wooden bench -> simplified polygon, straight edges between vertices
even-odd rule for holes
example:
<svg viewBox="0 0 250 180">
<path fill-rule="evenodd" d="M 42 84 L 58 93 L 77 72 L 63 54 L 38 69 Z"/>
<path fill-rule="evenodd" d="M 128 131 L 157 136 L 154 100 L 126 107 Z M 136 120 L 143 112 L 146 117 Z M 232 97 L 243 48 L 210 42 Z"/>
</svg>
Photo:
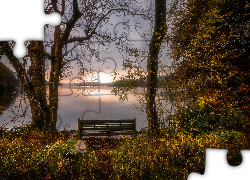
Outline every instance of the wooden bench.
<svg viewBox="0 0 250 180">
<path fill-rule="evenodd" d="M 116 120 L 80 120 L 80 118 L 78 118 L 78 139 L 82 141 L 82 137 L 91 136 L 107 136 L 126 135 L 134 135 L 136 132 L 136 118 L 132 119 Z"/>
</svg>

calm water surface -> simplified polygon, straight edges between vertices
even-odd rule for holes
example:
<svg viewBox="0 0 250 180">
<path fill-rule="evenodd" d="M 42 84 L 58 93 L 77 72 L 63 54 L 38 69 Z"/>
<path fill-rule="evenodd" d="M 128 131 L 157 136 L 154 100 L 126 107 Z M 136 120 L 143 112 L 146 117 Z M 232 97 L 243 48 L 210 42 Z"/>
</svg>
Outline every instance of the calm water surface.
<svg viewBox="0 0 250 180">
<path fill-rule="evenodd" d="M 82 87 L 80 88 L 76 86 L 71 87 L 65 86 L 59 86 L 59 97 L 58 118 L 57 127 L 59 131 L 65 128 L 70 129 L 77 129 L 77 122 L 78 118 L 89 120 L 106 119 L 130 119 L 137 118 L 137 130 L 140 130 L 142 128 L 147 127 L 146 114 L 141 112 L 142 111 L 137 110 L 140 105 L 135 99 L 135 95 L 131 92 L 128 96 L 129 100 L 121 102 L 118 97 L 111 93 L 112 87 L 94 87 Z M 8 109 L 6 109 L 0 117 L 0 126 L 4 126 L 8 128 L 12 128 L 14 126 L 19 126 L 23 124 L 27 123 L 31 121 L 31 110 L 29 106 L 29 102 L 28 98 L 23 95 L 19 93 L 15 100 Z"/>
</svg>

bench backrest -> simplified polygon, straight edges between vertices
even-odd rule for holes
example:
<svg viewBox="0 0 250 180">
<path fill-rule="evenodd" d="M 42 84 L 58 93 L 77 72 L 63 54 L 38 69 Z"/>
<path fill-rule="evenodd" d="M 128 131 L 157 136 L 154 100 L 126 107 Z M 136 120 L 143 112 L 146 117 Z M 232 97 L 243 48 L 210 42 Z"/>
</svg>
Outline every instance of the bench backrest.
<svg viewBox="0 0 250 180">
<path fill-rule="evenodd" d="M 125 135 L 134 135 L 136 131 L 136 118 L 132 119 L 116 120 L 80 120 L 80 118 L 78 118 L 78 137 L 79 141 L 84 136 L 106 136 Z"/>
</svg>

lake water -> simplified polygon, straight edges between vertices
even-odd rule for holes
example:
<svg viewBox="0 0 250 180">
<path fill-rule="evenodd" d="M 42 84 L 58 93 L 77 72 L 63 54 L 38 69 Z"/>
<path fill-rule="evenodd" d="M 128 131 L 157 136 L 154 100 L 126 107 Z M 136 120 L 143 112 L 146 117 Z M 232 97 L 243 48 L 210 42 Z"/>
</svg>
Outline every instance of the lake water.
<svg viewBox="0 0 250 180">
<path fill-rule="evenodd" d="M 128 95 L 129 101 L 123 101 L 119 100 L 119 96 L 115 96 L 115 95 L 111 93 L 112 87 L 82 87 L 80 88 L 77 86 L 70 87 L 66 86 L 59 86 L 59 97 L 58 118 L 57 127 L 59 131 L 65 128 L 70 129 L 77 129 L 77 122 L 79 118 L 87 120 L 110 119 L 130 119 L 137 118 L 137 130 L 147 127 L 146 114 L 138 110 L 141 107 L 138 101 L 135 100 L 135 93 L 129 93 Z M 3 113 L 0 117 L 0 126 L 4 126 L 8 128 L 12 128 L 14 126 L 19 126 L 27 123 L 31 121 L 31 110 L 29 106 L 29 102 L 28 98 L 23 95 L 19 93 L 14 102 Z"/>
</svg>

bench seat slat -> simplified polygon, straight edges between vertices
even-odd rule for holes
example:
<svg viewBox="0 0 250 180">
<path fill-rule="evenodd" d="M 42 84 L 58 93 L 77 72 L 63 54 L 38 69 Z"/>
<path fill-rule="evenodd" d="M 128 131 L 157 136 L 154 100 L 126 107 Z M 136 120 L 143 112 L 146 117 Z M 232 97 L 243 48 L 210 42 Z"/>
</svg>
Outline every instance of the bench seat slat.
<svg viewBox="0 0 250 180">
<path fill-rule="evenodd" d="M 124 127 L 131 128 L 135 126 L 132 124 L 120 124 L 122 125 L 118 124 L 100 124 L 102 125 L 98 124 L 89 124 L 87 125 L 81 125 L 82 129 L 83 128 L 87 127 L 85 128 L 92 127 L 112 127 L 110 128 L 115 127 Z"/>
<path fill-rule="evenodd" d="M 134 135 L 136 131 L 136 119 L 115 120 L 80 120 L 80 118 L 78 118 L 78 138 L 80 139 L 84 136 L 106 136 L 125 135 Z"/>
<path fill-rule="evenodd" d="M 116 127 L 120 126 L 129 127 L 134 127 L 134 125 L 132 124 L 92 124 L 84 125 L 82 124 L 81 126 L 82 128 L 87 127 Z"/>
<path fill-rule="evenodd" d="M 113 133 L 127 132 L 133 133 L 133 131 L 131 130 L 121 130 L 115 129 L 117 130 L 97 130 L 99 131 L 93 130 L 87 130 L 81 133 L 81 134 L 94 133 L 102 133 L 103 132 L 108 133 L 115 132 Z"/>
<path fill-rule="evenodd" d="M 82 134 L 82 136 L 107 136 L 122 135 L 133 135 L 133 133 L 125 132 L 127 133 L 120 132 L 122 133 L 92 133 Z"/>
<path fill-rule="evenodd" d="M 105 130 L 109 131 L 110 129 L 110 131 L 119 130 L 121 131 L 126 130 L 132 130 L 133 132 L 133 128 L 122 128 L 116 127 L 112 128 L 108 128 L 102 127 L 104 128 L 82 128 L 82 131 L 87 130 L 94 130 L 98 131 L 101 130 Z"/>
<path fill-rule="evenodd" d="M 80 120 L 80 123 L 83 124 L 93 124 L 108 123 L 106 122 L 111 123 L 132 123 L 135 121 L 133 120 Z"/>
</svg>

